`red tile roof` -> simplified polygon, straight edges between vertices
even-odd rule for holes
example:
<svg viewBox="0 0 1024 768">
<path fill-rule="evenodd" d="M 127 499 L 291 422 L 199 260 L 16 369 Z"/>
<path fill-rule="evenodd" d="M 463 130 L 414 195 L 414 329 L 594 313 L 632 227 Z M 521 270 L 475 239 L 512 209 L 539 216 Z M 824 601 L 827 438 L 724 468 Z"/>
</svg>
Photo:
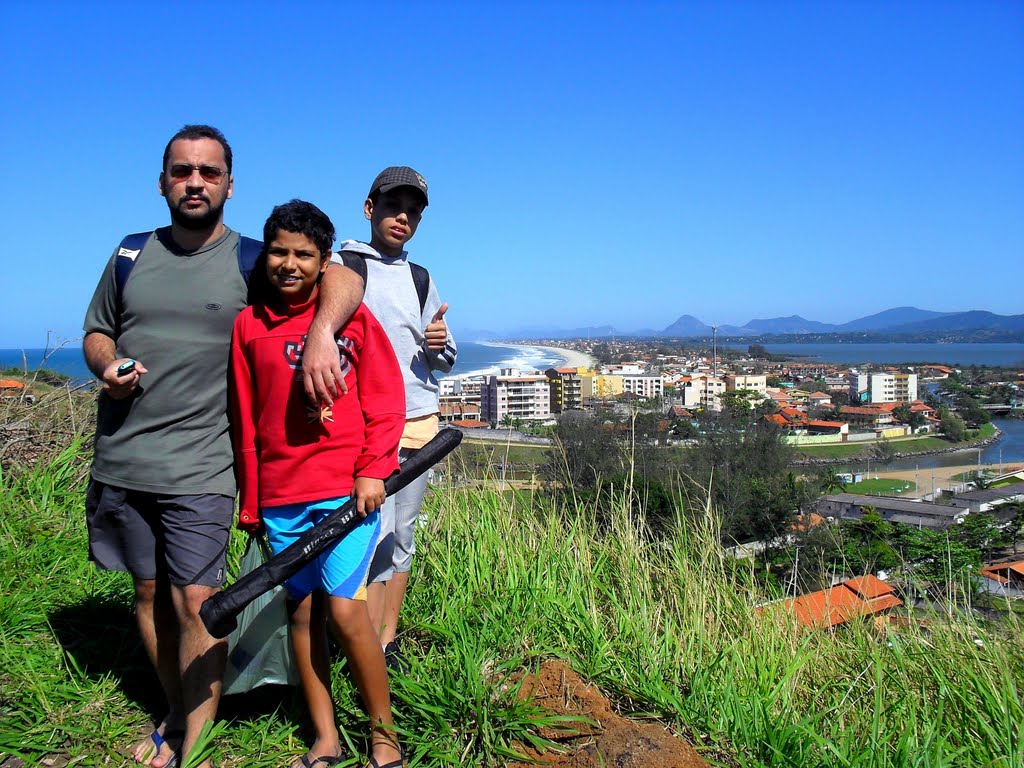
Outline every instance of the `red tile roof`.
<svg viewBox="0 0 1024 768">
<path fill-rule="evenodd" d="M 875 577 L 869 575 L 851 579 L 832 588 L 804 595 L 786 601 L 780 605 L 792 610 L 798 623 L 806 627 L 830 628 L 847 622 L 857 617 L 883 612 L 902 605 L 902 601 L 894 595 L 891 587 Z"/>
</svg>

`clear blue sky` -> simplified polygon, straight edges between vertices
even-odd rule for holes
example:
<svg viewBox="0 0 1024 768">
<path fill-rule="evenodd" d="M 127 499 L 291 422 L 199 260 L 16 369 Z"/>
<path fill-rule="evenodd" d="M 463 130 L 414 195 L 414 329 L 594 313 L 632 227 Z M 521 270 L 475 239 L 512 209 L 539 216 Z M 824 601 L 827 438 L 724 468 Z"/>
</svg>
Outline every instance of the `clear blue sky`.
<svg viewBox="0 0 1024 768">
<path fill-rule="evenodd" d="M 432 271 L 448 303 L 453 330 L 610 324 L 623 331 L 665 327 L 683 313 L 719 324 L 792 314 L 837 323 L 903 304 L 944 311 L 986 309 L 1003 314 L 1024 313 L 1024 2 L 511 3 L 261 4 L 26 3 L 6 1 L 0 11 L 1 136 L 6 150 L 0 246 L 6 265 L 0 347 L 43 346 L 48 331 L 74 339 L 100 271 L 123 234 L 166 224 L 169 216 L 156 188 L 164 142 L 185 122 L 208 122 L 223 129 L 235 150 L 235 198 L 228 203 L 226 222 L 256 236 L 271 206 L 297 196 L 313 201 L 331 215 L 342 237 L 368 237 L 360 207 L 371 179 L 382 166 L 408 163 L 424 173 L 432 201 L 410 251 Z"/>
</svg>

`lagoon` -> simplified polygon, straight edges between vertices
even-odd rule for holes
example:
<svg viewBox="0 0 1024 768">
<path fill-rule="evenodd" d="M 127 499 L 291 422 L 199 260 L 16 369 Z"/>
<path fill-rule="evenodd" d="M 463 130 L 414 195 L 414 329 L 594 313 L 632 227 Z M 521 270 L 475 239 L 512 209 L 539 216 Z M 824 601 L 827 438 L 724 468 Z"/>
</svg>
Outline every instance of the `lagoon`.
<svg viewBox="0 0 1024 768">
<path fill-rule="evenodd" d="M 933 363 L 960 366 L 976 365 L 1024 368 L 1024 343 L 789 343 L 779 344 L 765 343 L 764 348 L 771 354 L 790 356 L 794 358 L 834 363 L 875 363 L 884 364 L 907 363 Z M 749 344 L 724 342 L 722 346 L 746 350 Z"/>
</svg>

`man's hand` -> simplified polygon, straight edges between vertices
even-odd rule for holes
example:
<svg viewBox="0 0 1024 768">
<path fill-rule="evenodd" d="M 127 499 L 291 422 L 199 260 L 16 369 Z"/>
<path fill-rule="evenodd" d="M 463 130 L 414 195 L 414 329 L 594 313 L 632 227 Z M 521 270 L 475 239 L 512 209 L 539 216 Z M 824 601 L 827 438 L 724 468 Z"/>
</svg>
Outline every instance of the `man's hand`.
<svg viewBox="0 0 1024 768">
<path fill-rule="evenodd" d="M 105 367 L 101 378 L 103 389 L 112 399 L 119 400 L 127 398 L 132 394 L 139 384 L 142 375 L 149 372 L 137 359 L 133 370 L 121 376 L 116 372 L 119 366 L 132 360 L 131 358 L 120 358 L 114 360 Z"/>
<path fill-rule="evenodd" d="M 340 352 L 332 332 L 321 323 L 313 322 L 307 334 L 302 356 L 302 366 L 304 387 L 307 397 L 311 403 L 321 403 L 333 406 L 334 399 L 348 392 L 340 366 Z"/>
<path fill-rule="evenodd" d="M 446 345 L 448 336 L 448 331 L 447 326 L 443 318 L 449 307 L 448 303 L 443 303 L 439 308 L 432 318 L 425 331 L 426 342 L 428 350 L 435 351 L 439 351 L 444 349 Z"/>
<path fill-rule="evenodd" d="M 356 477 L 354 482 L 352 495 L 356 498 L 356 506 L 358 514 L 363 517 L 379 508 L 384 503 L 385 497 L 384 481 L 379 479 L 364 477 Z"/>
</svg>

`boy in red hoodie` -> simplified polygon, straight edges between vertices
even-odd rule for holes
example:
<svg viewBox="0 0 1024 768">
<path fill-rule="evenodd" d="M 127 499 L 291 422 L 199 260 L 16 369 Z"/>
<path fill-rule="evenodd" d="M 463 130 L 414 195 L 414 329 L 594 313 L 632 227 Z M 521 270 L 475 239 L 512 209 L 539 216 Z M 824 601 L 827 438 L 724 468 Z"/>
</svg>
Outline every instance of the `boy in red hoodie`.
<svg viewBox="0 0 1024 768">
<path fill-rule="evenodd" d="M 382 327 L 363 304 L 337 335 L 348 393 L 329 406 L 308 404 L 303 388 L 301 358 L 305 336 L 314 314 L 320 277 L 327 267 L 335 231 L 330 219 L 311 203 L 295 200 L 275 208 L 264 226 L 264 248 L 250 281 L 249 304 L 235 322 L 231 353 L 233 433 L 240 493 L 239 526 L 254 532 L 265 525 L 273 552 L 282 550 L 352 495 L 364 520 L 357 529 L 285 583 L 289 599 L 290 633 L 302 684 L 316 734 L 308 753 L 296 760 L 291 768 L 317 768 L 339 764 L 341 749 L 331 696 L 326 626 L 328 622 L 342 646 L 371 719 L 370 768 L 398 768 L 403 765 L 402 752 L 394 732 L 384 656 L 366 607 L 366 576 L 379 534 L 379 508 L 384 500 L 383 480 L 398 469 L 397 450 L 405 420 L 404 383 L 394 352 Z"/>
</svg>

